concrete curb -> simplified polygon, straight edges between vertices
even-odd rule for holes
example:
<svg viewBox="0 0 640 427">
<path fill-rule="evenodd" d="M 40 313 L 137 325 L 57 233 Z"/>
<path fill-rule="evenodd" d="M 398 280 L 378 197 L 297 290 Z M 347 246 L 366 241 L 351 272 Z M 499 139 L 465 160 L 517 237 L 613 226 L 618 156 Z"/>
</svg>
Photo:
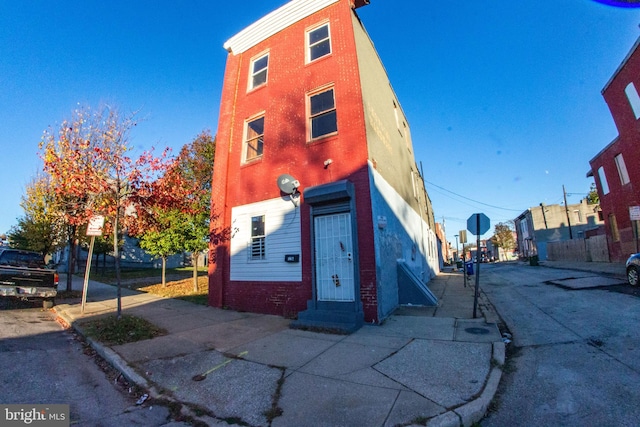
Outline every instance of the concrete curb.
<svg viewBox="0 0 640 427">
<path fill-rule="evenodd" d="M 500 368 L 494 367 L 491 371 L 484 389 L 478 398 L 471 402 L 455 409 L 454 411 L 460 418 L 462 426 L 470 426 L 479 421 L 484 417 L 489 406 L 495 394 L 502 375 L 502 371 Z"/>
<path fill-rule="evenodd" d="M 458 415 L 453 411 L 448 411 L 444 413 L 428 420 L 426 424 L 427 427 L 461 427 L 461 421 Z"/>
<path fill-rule="evenodd" d="M 130 367 L 125 360 L 121 358 L 118 354 L 111 349 L 94 340 L 87 336 L 85 332 L 82 328 L 76 321 L 68 317 L 66 313 L 62 309 L 58 309 L 55 306 L 54 308 L 58 317 L 67 326 L 74 329 L 77 333 L 83 337 L 96 352 L 116 369 L 121 372 L 126 379 L 144 389 L 149 389 L 149 385 L 147 381 Z"/>
<path fill-rule="evenodd" d="M 498 365 L 493 367 L 490 372 L 484 387 L 479 397 L 468 403 L 459 407 L 427 420 L 426 427 L 450 427 L 471 426 L 484 418 L 487 410 L 494 398 L 502 376 L 502 370 L 505 360 L 505 342 L 493 342 L 492 360 Z"/>
<path fill-rule="evenodd" d="M 504 342 L 493 342 L 492 360 L 497 366 L 492 367 L 487 380 L 479 397 L 468 403 L 453 410 L 460 418 L 458 425 L 466 426 L 470 426 L 484 418 L 487 410 L 495 395 L 502 376 L 502 369 L 505 359 L 505 346 Z"/>
<path fill-rule="evenodd" d="M 115 369 L 119 371 L 128 381 L 147 392 L 151 398 L 170 402 L 175 402 L 181 404 L 180 411 L 182 415 L 196 421 L 202 421 L 202 417 L 194 413 L 188 405 L 184 405 L 183 402 L 179 402 L 169 395 L 158 392 L 155 387 L 151 386 L 146 379 L 137 373 L 115 351 L 88 337 L 83 330 L 74 319 L 70 318 L 64 310 L 65 305 L 53 307 L 57 317 L 57 321 L 67 328 L 72 328 L 108 363 Z"/>
</svg>

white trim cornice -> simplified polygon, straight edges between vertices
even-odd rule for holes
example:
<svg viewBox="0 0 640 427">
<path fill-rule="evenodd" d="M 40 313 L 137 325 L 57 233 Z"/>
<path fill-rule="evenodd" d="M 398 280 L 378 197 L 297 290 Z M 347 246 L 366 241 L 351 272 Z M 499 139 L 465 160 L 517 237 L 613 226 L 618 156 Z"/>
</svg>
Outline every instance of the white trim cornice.
<svg viewBox="0 0 640 427">
<path fill-rule="evenodd" d="M 291 25 L 330 5 L 341 0 L 293 0 L 265 16 L 241 31 L 229 39 L 223 46 L 227 51 L 233 54 L 238 54 L 243 52 Z"/>
</svg>

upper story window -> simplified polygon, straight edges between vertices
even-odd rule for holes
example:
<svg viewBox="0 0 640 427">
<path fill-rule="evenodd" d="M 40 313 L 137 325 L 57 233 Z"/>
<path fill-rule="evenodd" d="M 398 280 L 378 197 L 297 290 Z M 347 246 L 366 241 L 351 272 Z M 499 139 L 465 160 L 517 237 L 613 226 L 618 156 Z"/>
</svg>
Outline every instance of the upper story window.
<svg viewBox="0 0 640 427">
<path fill-rule="evenodd" d="M 633 82 L 632 82 L 627 85 L 625 89 L 625 93 L 634 113 L 636 119 L 640 118 L 640 97 L 635 86 Z"/>
<path fill-rule="evenodd" d="M 405 138 L 405 142 L 407 149 L 411 154 L 412 150 L 411 139 L 410 137 L 409 128 L 406 122 L 403 121 L 402 125 L 403 125 L 404 134 Z"/>
<path fill-rule="evenodd" d="M 410 171 L 411 175 L 411 179 L 413 194 L 414 198 L 418 199 L 417 198 L 417 194 L 416 183 L 415 174 L 412 168 Z"/>
<path fill-rule="evenodd" d="M 627 169 L 622 154 L 618 154 L 614 158 L 622 185 L 628 184 L 630 181 Z"/>
<path fill-rule="evenodd" d="M 574 210 L 574 214 L 575 220 L 576 223 L 580 223 L 584 222 L 583 220 L 583 216 L 582 211 L 578 210 Z"/>
<path fill-rule="evenodd" d="M 308 51 L 307 56 L 307 62 L 311 62 L 317 59 L 330 54 L 331 52 L 331 45 L 329 24 L 328 23 L 308 31 L 307 34 L 307 47 Z"/>
<path fill-rule="evenodd" d="M 608 194 L 610 192 L 606 176 L 603 168 L 602 166 L 598 168 L 598 175 L 600 182 L 603 194 L 604 195 Z"/>
<path fill-rule="evenodd" d="M 264 115 L 253 119 L 246 122 L 244 146 L 244 151 L 243 162 L 247 162 L 261 157 L 263 153 L 264 129 Z"/>
<path fill-rule="evenodd" d="M 269 54 L 267 53 L 252 60 L 250 70 L 251 73 L 249 81 L 250 82 L 249 87 L 250 90 L 260 86 L 266 84 L 267 80 L 268 66 Z"/>
<path fill-rule="evenodd" d="M 334 89 L 330 88 L 319 92 L 312 93 L 309 97 L 309 123 L 311 140 L 332 134 L 337 132 L 337 118 L 334 94 Z"/>
<path fill-rule="evenodd" d="M 265 229 L 265 218 L 264 214 L 259 216 L 253 216 L 251 219 L 251 236 L 249 256 L 249 260 L 262 260 L 266 258 L 266 249 L 265 242 L 266 238 Z"/>
<path fill-rule="evenodd" d="M 528 226 L 526 218 L 524 219 L 522 219 L 519 223 L 521 234 L 523 238 L 528 238 L 529 236 L 528 230 Z"/>
<path fill-rule="evenodd" d="M 402 136 L 402 132 L 401 127 L 399 114 L 398 109 L 398 107 L 394 99 L 393 104 L 394 113 L 397 129 L 401 136 Z"/>
</svg>

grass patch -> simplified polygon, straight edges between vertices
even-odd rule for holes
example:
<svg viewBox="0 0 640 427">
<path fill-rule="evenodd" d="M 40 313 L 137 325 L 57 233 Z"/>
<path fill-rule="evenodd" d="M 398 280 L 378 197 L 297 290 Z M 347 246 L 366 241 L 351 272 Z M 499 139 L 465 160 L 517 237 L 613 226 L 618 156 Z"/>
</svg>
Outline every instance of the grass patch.
<svg viewBox="0 0 640 427">
<path fill-rule="evenodd" d="M 122 315 L 120 319 L 115 316 L 110 316 L 88 321 L 82 325 L 87 335 L 88 336 L 106 345 L 117 345 L 149 339 L 164 335 L 166 335 L 166 331 L 139 317 L 128 315 Z"/>
<path fill-rule="evenodd" d="M 129 288 L 163 297 L 179 299 L 198 304 L 204 305 L 208 304 L 208 276 L 198 276 L 198 291 L 194 290 L 193 278 L 179 280 L 168 282 L 165 287 L 160 283 L 152 285 L 142 285 L 140 286 L 130 285 Z"/>
<path fill-rule="evenodd" d="M 162 286 L 161 269 L 123 269 L 121 273 L 121 286 L 138 291 L 150 293 L 161 297 L 179 299 L 189 302 L 201 305 L 208 305 L 208 279 L 206 266 L 198 269 L 198 289 L 194 291 L 193 278 L 193 271 L 192 267 L 166 269 L 166 286 Z M 110 270 L 103 273 L 91 274 L 91 280 L 95 280 L 106 284 L 116 285 L 115 271 Z"/>
<path fill-rule="evenodd" d="M 121 281 L 134 281 L 137 279 L 156 279 L 160 283 L 162 275 L 162 270 L 155 268 L 122 268 L 120 273 Z M 116 270 L 112 268 L 106 269 L 97 268 L 91 271 L 90 279 L 110 284 L 116 284 Z M 181 267 L 179 268 L 168 268 L 165 273 L 167 278 L 178 279 L 193 277 L 193 267 Z M 198 269 L 198 276 L 207 275 L 207 267 L 203 266 Z"/>
</svg>

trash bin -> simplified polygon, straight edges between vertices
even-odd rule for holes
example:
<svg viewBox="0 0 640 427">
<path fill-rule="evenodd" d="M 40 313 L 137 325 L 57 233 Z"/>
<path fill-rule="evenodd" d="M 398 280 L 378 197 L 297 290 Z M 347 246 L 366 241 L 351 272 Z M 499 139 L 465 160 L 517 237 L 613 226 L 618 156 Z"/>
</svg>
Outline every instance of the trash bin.
<svg viewBox="0 0 640 427">
<path fill-rule="evenodd" d="M 473 262 L 471 261 L 469 261 L 465 263 L 465 268 L 467 276 L 468 275 L 474 275 Z"/>
<path fill-rule="evenodd" d="M 537 266 L 539 265 L 538 261 L 539 261 L 538 255 L 533 255 L 529 257 L 530 266 Z"/>
<path fill-rule="evenodd" d="M 463 262 L 462 260 L 458 260 L 457 262 L 456 260 L 456 265 L 457 269 L 462 269 L 463 267 Z"/>
</svg>

